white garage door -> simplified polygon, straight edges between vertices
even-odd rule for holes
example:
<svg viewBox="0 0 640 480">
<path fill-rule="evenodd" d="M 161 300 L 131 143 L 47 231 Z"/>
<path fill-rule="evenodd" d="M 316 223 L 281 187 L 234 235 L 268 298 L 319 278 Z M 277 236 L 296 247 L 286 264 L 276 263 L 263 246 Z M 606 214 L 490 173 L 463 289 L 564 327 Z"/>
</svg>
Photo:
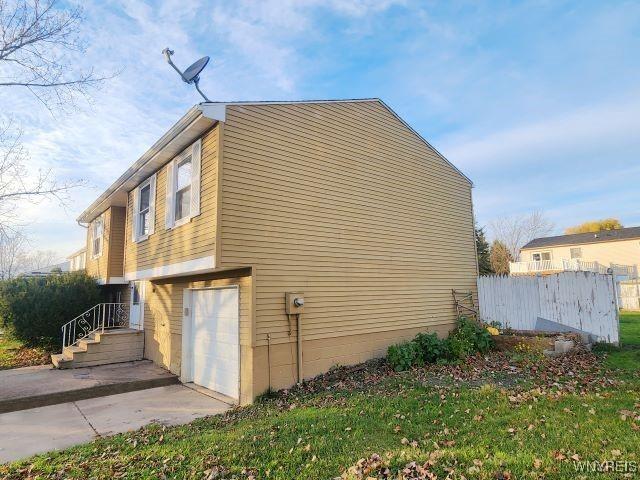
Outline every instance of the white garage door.
<svg viewBox="0 0 640 480">
<path fill-rule="evenodd" d="M 192 326 L 192 348 L 193 356 L 192 363 L 194 383 L 236 399 L 239 397 L 239 321 L 238 288 L 223 288 L 220 289 L 194 290 L 192 300 L 193 321 Z"/>
</svg>

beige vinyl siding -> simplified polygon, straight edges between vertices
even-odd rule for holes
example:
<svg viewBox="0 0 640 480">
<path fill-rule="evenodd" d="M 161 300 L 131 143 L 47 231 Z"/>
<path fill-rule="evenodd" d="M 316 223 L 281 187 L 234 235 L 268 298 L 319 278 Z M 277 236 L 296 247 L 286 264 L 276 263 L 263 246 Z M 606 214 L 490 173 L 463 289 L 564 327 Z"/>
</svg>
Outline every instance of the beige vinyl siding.
<svg viewBox="0 0 640 480">
<path fill-rule="evenodd" d="M 580 260 L 592 262 L 596 261 L 605 266 L 609 266 L 611 263 L 625 265 L 636 265 L 640 264 L 640 239 L 630 239 L 586 244 L 575 244 L 540 248 L 524 249 L 521 252 L 521 261 L 527 262 L 532 260 L 532 254 L 540 252 L 551 252 L 551 260 L 567 260 L 571 259 L 571 248 L 581 248 L 581 256 Z"/>
<path fill-rule="evenodd" d="M 104 220 L 103 229 L 103 237 L 102 254 L 97 258 L 93 259 L 93 223 L 95 219 L 90 223 L 87 233 L 86 273 L 106 282 L 111 277 L 121 277 L 123 273 L 124 237 L 123 237 L 125 218 L 125 209 L 122 207 L 110 207 L 101 214 Z"/>
<path fill-rule="evenodd" d="M 106 280 L 107 276 L 107 258 L 105 246 L 106 232 L 106 227 L 110 214 L 110 209 L 108 209 L 96 218 L 103 217 L 103 240 L 102 253 L 100 257 L 94 258 L 93 251 L 93 225 L 96 219 L 89 223 L 87 230 L 87 243 L 86 272 L 89 275 L 99 279 Z"/>
<path fill-rule="evenodd" d="M 165 224 L 166 194 L 167 180 L 167 165 L 163 166 L 157 173 L 155 205 L 155 231 L 146 240 L 132 242 L 133 191 L 129 193 L 125 238 L 126 243 L 125 272 L 131 272 L 199 258 L 215 254 L 216 223 L 217 213 L 217 184 L 219 127 L 215 126 L 202 137 L 201 172 L 201 187 L 200 214 L 187 223 L 167 231 Z"/>
<path fill-rule="evenodd" d="M 125 227 L 126 209 L 123 207 L 111 207 L 111 215 L 108 239 L 108 278 L 123 276 L 124 263 Z"/>
<path fill-rule="evenodd" d="M 455 318 L 451 289 L 475 289 L 476 267 L 470 183 L 378 102 L 355 102 L 351 103 L 228 106 L 223 148 L 220 265 L 224 267 L 256 266 L 256 345 L 265 345 L 268 332 L 273 343 L 293 342 L 284 308 L 285 291 L 305 292 L 304 339 L 311 340 L 386 331 L 454 325 Z"/>
</svg>

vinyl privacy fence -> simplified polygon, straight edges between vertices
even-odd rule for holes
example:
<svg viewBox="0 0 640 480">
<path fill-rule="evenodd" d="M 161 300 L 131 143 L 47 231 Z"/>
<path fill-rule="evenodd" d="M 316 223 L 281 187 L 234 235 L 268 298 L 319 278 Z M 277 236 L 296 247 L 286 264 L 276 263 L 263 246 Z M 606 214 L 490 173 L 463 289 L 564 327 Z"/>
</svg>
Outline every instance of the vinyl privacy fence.
<svg viewBox="0 0 640 480">
<path fill-rule="evenodd" d="M 619 342 L 618 313 L 614 285 L 611 275 L 579 271 L 542 276 L 484 276 L 478 278 L 478 289 L 479 311 L 481 319 L 486 322 L 497 321 L 505 328 L 511 328 L 515 330 L 547 330 L 552 321 L 571 329 L 590 333 L 600 341 L 615 343 Z"/>
<path fill-rule="evenodd" d="M 622 281 L 618 283 L 619 289 L 619 303 L 621 308 L 631 310 L 640 310 L 640 279 L 635 279 L 633 280 Z"/>
</svg>

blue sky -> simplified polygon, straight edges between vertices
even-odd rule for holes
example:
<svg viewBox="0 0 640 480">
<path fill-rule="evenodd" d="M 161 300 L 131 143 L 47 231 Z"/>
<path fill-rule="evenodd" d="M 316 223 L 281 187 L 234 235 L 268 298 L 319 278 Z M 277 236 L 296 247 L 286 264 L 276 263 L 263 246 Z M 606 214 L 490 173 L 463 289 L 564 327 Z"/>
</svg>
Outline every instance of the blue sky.
<svg viewBox="0 0 640 480">
<path fill-rule="evenodd" d="M 74 60 L 79 67 L 92 65 L 99 71 L 123 71 L 77 111 L 53 116 L 24 92 L 15 92 L 1 101 L 21 119 L 34 166 L 53 168 L 61 177 L 86 179 L 88 185 L 75 192 L 66 210 L 49 201 L 29 207 L 24 217 L 35 245 L 67 254 L 82 245 L 84 231 L 74 223 L 77 215 L 199 98 L 166 64 L 160 52 L 167 45 L 176 51 L 174 60 L 183 67 L 203 54 L 213 57 L 200 85 L 212 100 L 261 100 L 380 97 L 474 181 L 475 212 L 481 226 L 496 218 L 542 210 L 556 225 L 556 230 L 590 219 L 616 215 L 627 226 L 640 225 L 638 182 L 640 174 L 640 2 L 487 1 L 448 2 L 311 0 L 215 1 L 170 1 L 162 2 L 83 2 L 86 18 L 83 34 L 89 50 Z"/>
</svg>

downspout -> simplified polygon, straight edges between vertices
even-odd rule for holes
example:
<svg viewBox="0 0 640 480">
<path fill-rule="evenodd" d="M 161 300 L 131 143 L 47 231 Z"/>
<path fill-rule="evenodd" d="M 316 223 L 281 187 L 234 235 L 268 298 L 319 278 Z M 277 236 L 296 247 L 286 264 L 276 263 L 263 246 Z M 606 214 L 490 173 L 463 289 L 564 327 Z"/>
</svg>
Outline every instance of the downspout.
<svg viewBox="0 0 640 480">
<path fill-rule="evenodd" d="M 297 313 L 297 350 L 298 358 L 297 362 L 298 366 L 298 383 L 302 383 L 304 378 L 303 374 L 303 370 L 302 339 L 302 330 L 301 313 Z"/>
</svg>

